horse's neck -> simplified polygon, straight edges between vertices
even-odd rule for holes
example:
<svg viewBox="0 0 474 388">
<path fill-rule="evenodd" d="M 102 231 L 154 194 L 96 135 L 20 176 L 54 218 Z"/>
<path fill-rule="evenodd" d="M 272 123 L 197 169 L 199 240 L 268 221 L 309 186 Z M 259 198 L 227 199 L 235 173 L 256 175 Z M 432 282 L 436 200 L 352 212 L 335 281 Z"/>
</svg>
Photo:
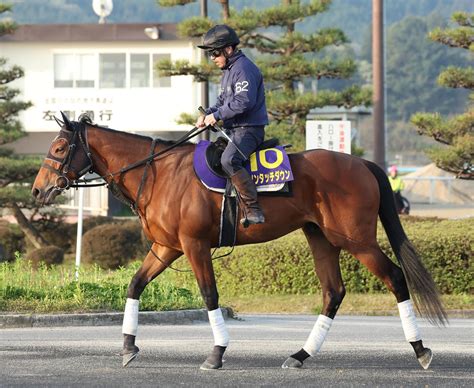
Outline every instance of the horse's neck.
<svg viewBox="0 0 474 388">
<path fill-rule="evenodd" d="M 150 153 L 150 141 L 145 138 L 139 137 L 134 137 L 129 134 L 116 131 L 110 131 L 95 127 L 88 127 L 88 142 L 93 156 L 96 160 L 94 162 L 95 172 L 100 175 L 105 176 L 114 173 L 131 164 L 139 160 L 146 158 Z"/>
</svg>

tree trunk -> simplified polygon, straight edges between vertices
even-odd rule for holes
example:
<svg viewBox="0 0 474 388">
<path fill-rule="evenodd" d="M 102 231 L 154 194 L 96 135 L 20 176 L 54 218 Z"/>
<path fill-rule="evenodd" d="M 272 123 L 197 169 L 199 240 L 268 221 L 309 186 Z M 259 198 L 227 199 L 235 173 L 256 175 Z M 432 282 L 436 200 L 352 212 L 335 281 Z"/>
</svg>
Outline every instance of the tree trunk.
<svg viewBox="0 0 474 388">
<path fill-rule="evenodd" d="M 228 20 L 230 17 L 230 11 L 229 4 L 229 0 L 219 0 L 220 3 L 222 7 L 222 13 L 224 21 Z"/>
<path fill-rule="evenodd" d="M 10 208 L 13 212 L 13 216 L 14 216 L 20 228 L 25 235 L 30 241 L 34 247 L 38 249 L 49 245 L 47 241 L 43 238 L 28 220 L 23 213 L 19 206 L 15 203 L 13 203 Z"/>
<path fill-rule="evenodd" d="M 293 81 L 292 80 L 288 80 L 284 82 L 284 90 L 287 91 L 293 91 L 294 89 Z M 287 26 L 287 35 L 291 36 L 293 33 L 295 29 L 295 23 L 289 23 Z M 286 58 L 291 56 L 293 52 L 293 48 L 289 46 L 286 50 L 285 54 Z M 283 5 L 285 6 L 289 6 L 293 4 L 294 0 L 283 0 Z"/>
</svg>

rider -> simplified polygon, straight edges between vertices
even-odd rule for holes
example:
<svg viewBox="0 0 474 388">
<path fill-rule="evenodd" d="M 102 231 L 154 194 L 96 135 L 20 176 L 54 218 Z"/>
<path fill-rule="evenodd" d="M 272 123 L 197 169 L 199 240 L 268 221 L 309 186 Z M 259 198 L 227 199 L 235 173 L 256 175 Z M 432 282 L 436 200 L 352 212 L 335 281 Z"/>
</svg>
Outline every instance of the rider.
<svg viewBox="0 0 474 388">
<path fill-rule="evenodd" d="M 215 105 L 206 110 L 206 116 L 200 116 L 196 124 L 197 128 L 213 125 L 219 120 L 223 121 L 225 130 L 235 144 L 229 142 L 222 155 L 221 162 L 223 169 L 229 176 L 243 202 L 249 224 L 258 224 L 266 221 L 258 203 L 256 187 L 250 175 L 243 166 L 244 162 L 258 147 L 264 141 L 264 126 L 268 124 L 268 118 L 266 110 L 263 77 L 258 67 L 245 56 L 236 46 L 241 42 L 235 31 L 227 25 L 216 25 L 205 34 L 202 45 L 198 45 L 199 48 L 205 50 L 212 60 L 223 72 L 221 83 L 220 94 Z M 245 155 L 245 160 L 236 147 Z M 240 221 L 245 224 L 245 217 Z"/>
<path fill-rule="evenodd" d="M 395 201 L 398 213 L 401 213 L 405 207 L 403 201 L 402 197 L 401 192 L 404 188 L 404 183 L 402 179 L 398 175 L 398 168 L 394 165 L 389 168 L 389 174 L 390 174 L 388 178 L 393 192 L 394 193 Z"/>
</svg>

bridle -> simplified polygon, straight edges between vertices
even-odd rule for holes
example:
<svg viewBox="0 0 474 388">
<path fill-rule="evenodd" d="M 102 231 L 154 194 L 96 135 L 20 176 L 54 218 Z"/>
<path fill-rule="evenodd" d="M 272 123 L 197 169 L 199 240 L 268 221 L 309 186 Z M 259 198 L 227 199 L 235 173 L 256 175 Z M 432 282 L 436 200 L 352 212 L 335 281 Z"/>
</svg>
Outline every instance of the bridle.
<svg viewBox="0 0 474 388">
<path fill-rule="evenodd" d="M 157 152 L 154 151 L 158 139 L 152 139 L 152 146 L 148 157 L 126 166 L 117 171 L 108 173 L 97 177 L 79 179 L 87 172 L 93 172 L 94 165 L 89 147 L 87 136 L 86 124 L 93 125 L 88 117 L 78 121 L 70 121 L 65 114 L 61 111 L 63 122 L 55 117 L 56 121 L 62 128 L 59 134 L 53 142 L 57 141 L 61 139 L 67 143 L 68 149 L 66 155 L 60 158 L 54 155 L 51 149 L 45 159 L 56 163 L 60 163 L 59 168 L 54 168 L 51 164 L 43 163 L 42 167 L 58 175 L 52 190 L 60 193 L 71 188 L 102 186 L 106 185 L 111 189 L 113 194 L 118 194 L 118 199 L 122 201 L 126 199 L 126 203 L 136 212 L 139 198 L 145 181 L 148 168 L 155 159 L 203 132 L 209 129 L 209 127 L 200 128 L 194 127 L 169 147 Z M 141 181 L 137 197 L 135 201 L 125 198 L 122 193 L 117 192 L 118 189 L 113 180 L 114 176 L 119 176 L 131 170 L 144 165 L 145 169 Z M 77 159 L 78 143 L 84 156 L 81 165 Z M 103 183 L 92 184 L 89 182 L 104 179 Z M 75 177 L 72 181 L 67 175 L 71 172 Z"/>
<path fill-rule="evenodd" d="M 92 156 L 88 145 L 86 127 L 85 123 L 81 121 L 77 122 L 70 122 L 63 114 L 64 123 L 56 119 L 59 125 L 63 126 L 59 134 L 54 140 L 51 148 L 45 160 L 55 163 L 60 163 L 57 169 L 51 164 L 43 162 L 42 167 L 52 172 L 57 175 L 54 185 L 51 190 L 62 192 L 72 187 L 76 187 L 75 183 L 87 172 L 92 172 L 93 166 Z M 60 157 L 54 154 L 53 148 L 55 143 L 61 140 L 67 148 L 65 156 Z M 78 147 L 82 152 L 84 158 L 77 158 Z M 71 174 L 74 178 L 70 179 Z"/>
</svg>

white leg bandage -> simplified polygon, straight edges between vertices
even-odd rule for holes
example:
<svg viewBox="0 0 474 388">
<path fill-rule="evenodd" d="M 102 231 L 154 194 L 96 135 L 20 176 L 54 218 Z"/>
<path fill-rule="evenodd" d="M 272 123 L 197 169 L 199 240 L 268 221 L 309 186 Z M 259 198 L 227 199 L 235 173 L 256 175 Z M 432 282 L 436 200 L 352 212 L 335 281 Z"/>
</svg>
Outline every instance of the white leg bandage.
<svg viewBox="0 0 474 388">
<path fill-rule="evenodd" d="M 124 313 L 123 324 L 122 329 L 122 333 L 131 335 L 136 336 L 137 332 L 138 322 L 139 304 L 139 300 L 127 298 Z"/>
<path fill-rule="evenodd" d="M 412 342 L 419 341 L 421 338 L 416 320 L 412 301 L 409 299 L 403 302 L 398 303 L 398 307 L 403 329 L 404 331 L 405 337 L 407 341 Z"/>
<path fill-rule="evenodd" d="M 214 344 L 218 346 L 222 346 L 226 347 L 229 342 L 229 336 L 220 307 L 216 309 L 208 312 L 209 319 L 211 327 L 213 332 L 214 340 Z"/>
<path fill-rule="evenodd" d="M 303 348 L 306 352 L 312 356 L 316 355 L 319 351 L 332 324 L 333 319 L 323 315 L 319 315 L 317 320 Z"/>
</svg>

